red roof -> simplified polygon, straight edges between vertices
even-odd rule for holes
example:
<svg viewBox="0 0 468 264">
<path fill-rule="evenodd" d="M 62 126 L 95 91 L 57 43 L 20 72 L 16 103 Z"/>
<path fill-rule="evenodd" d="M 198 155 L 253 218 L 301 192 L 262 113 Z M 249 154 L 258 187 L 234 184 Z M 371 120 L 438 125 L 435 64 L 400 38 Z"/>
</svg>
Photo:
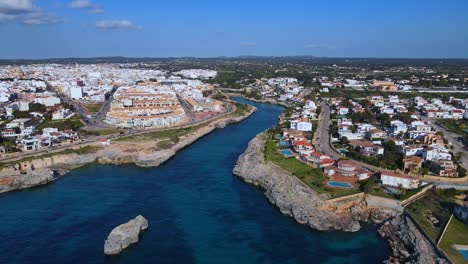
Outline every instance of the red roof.
<svg viewBox="0 0 468 264">
<path fill-rule="evenodd" d="M 321 157 L 323 154 L 317 151 L 315 151 L 310 154 L 317 157 Z"/>
<path fill-rule="evenodd" d="M 331 164 L 335 162 L 334 160 L 330 159 L 324 159 L 319 162 L 322 164 Z"/>
<path fill-rule="evenodd" d="M 298 141 L 294 142 L 294 145 L 297 146 L 302 146 L 300 145 L 305 146 L 312 146 L 311 143 L 305 140 L 300 140 L 302 141 Z"/>
</svg>

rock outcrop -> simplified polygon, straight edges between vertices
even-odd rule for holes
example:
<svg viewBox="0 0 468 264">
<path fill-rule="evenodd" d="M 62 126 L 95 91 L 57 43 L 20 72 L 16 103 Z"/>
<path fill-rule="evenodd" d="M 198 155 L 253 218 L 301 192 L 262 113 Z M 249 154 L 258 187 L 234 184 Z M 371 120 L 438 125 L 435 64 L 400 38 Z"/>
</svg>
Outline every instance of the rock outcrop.
<svg viewBox="0 0 468 264">
<path fill-rule="evenodd" d="M 263 152 L 264 144 L 263 134 L 258 134 L 249 144 L 245 152 L 241 155 L 233 172 L 247 182 L 257 185 L 265 189 L 265 194 L 269 201 L 277 205 L 281 212 L 292 217 L 298 222 L 319 230 L 332 230 L 355 231 L 359 230 L 361 221 L 381 224 L 379 233 L 388 239 L 393 250 L 392 256 L 386 263 L 398 263 L 402 262 L 417 263 L 448 263 L 440 257 L 432 245 L 419 231 L 412 221 L 401 213 L 402 208 L 392 207 L 385 208 L 376 206 L 382 198 L 367 196 L 363 193 L 330 200 L 328 196 L 320 195 L 308 187 L 301 181 L 280 168 L 265 161 Z"/>
<path fill-rule="evenodd" d="M 139 215 L 137 217 L 131 220 L 126 223 L 120 225 L 113 229 L 105 241 L 104 248 L 104 253 L 107 255 L 115 255 L 119 253 L 130 245 L 139 241 L 140 232 L 148 228 L 148 221 L 143 216 Z"/>
<path fill-rule="evenodd" d="M 32 171 L 29 171 L 23 174 L 22 173 L 18 173 L 13 176 L 9 175 L 1 176 L 0 179 L 0 193 L 10 190 L 17 189 L 22 189 L 47 184 L 51 182 L 55 179 L 54 177 L 54 173 L 52 170 L 45 168 L 36 170 Z"/>
<path fill-rule="evenodd" d="M 283 170 L 265 161 L 263 155 L 264 141 L 261 134 L 250 141 L 247 149 L 240 157 L 234 169 L 233 173 L 241 177 L 247 182 L 257 185 L 265 189 L 265 195 L 271 203 L 276 204 L 282 213 L 292 216 L 297 222 L 309 225 L 311 227 L 318 230 L 333 230 L 356 231 L 360 229 L 360 221 L 364 215 L 368 218 L 369 212 L 365 212 L 366 206 L 365 201 L 361 199 L 356 200 L 351 206 L 339 208 L 326 202 L 327 196 L 321 195 L 312 190 L 297 178 L 290 175 Z"/>
<path fill-rule="evenodd" d="M 417 228 L 407 215 L 402 214 L 398 216 L 394 217 L 383 223 L 379 230 L 379 234 L 388 240 L 392 249 L 392 253 L 390 259 L 385 262 L 388 263 L 450 263 L 444 259 L 440 258 L 433 246 Z"/>
</svg>

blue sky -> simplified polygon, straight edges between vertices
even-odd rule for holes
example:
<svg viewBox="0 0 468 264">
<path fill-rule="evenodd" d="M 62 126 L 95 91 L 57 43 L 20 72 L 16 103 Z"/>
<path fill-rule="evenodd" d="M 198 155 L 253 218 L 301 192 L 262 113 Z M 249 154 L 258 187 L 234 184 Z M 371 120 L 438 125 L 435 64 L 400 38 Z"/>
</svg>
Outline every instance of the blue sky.
<svg viewBox="0 0 468 264">
<path fill-rule="evenodd" d="M 248 55 L 271 56 L 306 55 L 336 57 L 385 57 L 468 58 L 468 0 L 388 0 L 330 0 L 326 1 L 302 0 L 212 0 L 125 0 L 0 0 L 0 59 L 79 57 L 112 56 L 143 57 L 173 57 L 188 56 L 203 57 Z"/>
</svg>

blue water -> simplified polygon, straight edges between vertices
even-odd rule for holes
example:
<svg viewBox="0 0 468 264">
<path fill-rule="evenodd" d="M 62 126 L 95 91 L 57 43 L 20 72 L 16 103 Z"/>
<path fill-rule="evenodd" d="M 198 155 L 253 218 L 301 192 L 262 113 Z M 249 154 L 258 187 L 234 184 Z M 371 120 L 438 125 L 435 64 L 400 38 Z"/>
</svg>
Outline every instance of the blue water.
<svg viewBox="0 0 468 264">
<path fill-rule="evenodd" d="M 290 150 L 281 150 L 282 154 L 289 157 L 293 155 L 292 154 Z"/>
<path fill-rule="evenodd" d="M 458 250 L 463 256 L 465 259 L 466 260 L 468 260 L 468 250 Z"/>
<path fill-rule="evenodd" d="M 347 188 L 351 188 L 353 187 L 350 183 L 346 182 L 330 181 L 328 182 L 327 183 L 327 184 L 333 187 Z"/>
<path fill-rule="evenodd" d="M 372 226 L 356 233 L 318 232 L 297 223 L 292 219 L 281 214 L 277 208 L 269 203 L 261 190 L 232 175 L 232 170 L 238 157 L 244 150 L 249 140 L 257 133 L 275 124 L 282 110 L 279 106 L 255 103 L 259 110 L 249 120 L 217 130 L 179 153 L 172 159 L 158 168 L 141 168 L 131 165 L 124 166 L 92 165 L 75 170 L 52 184 L 42 187 L 0 195 L 0 251 L 0 263 L 282 263 L 379 263 L 389 256 L 388 246 L 377 234 Z M 129 248 L 118 257 L 104 257 L 103 252 L 103 242 L 112 228 L 140 214 L 144 215 L 151 225 L 143 235 L 139 243 Z"/>
<path fill-rule="evenodd" d="M 288 142 L 286 141 L 280 141 L 279 144 L 281 146 L 288 146 Z"/>
</svg>

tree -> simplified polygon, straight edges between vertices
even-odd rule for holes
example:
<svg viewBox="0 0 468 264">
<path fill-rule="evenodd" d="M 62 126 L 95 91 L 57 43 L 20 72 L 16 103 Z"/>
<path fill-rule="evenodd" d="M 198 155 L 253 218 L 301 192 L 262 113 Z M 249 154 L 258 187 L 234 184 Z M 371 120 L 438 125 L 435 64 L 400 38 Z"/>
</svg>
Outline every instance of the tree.
<svg viewBox="0 0 468 264">
<path fill-rule="evenodd" d="M 341 137 L 340 140 L 340 144 L 345 145 L 346 145 L 350 142 L 349 141 L 347 137 Z"/>
<path fill-rule="evenodd" d="M 385 113 L 385 114 L 380 115 L 380 120 L 381 122 L 383 127 L 388 127 L 390 126 L 391 118 L 388 114 Z"/>
</svg>

